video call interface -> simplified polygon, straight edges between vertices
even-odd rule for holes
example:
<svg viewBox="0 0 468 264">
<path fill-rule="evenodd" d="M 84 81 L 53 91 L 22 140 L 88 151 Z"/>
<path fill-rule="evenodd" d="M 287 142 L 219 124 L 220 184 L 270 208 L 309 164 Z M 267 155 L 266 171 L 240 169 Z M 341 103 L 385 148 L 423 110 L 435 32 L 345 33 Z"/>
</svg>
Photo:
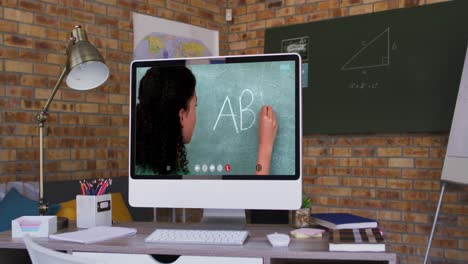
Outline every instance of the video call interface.
<svg viewBox="0 0 468 264">
<path fill-rule="evenodd" d="M 131 144 L 133 158 L 131 164 L 131 178 L 165 178 L 169 179 L 174 176 L 185 179 L 213 179 L 220 175 L 222 179 L 263 177 L 270 178 L 290 178 L 299 175 L 299 163 L 300 153 L 298 153 L 300 136 L 298 131 L 299 105 L 298 89 L 299 85 L 298 63 L 294 60 L 239 62 L 231 62 L 203 59 L 197 60 L 185 60 L 185 67 L 191 71 L 196 80 L 195 92 L 197 97 L 196 108 L 196 120 L 190 142 L 185 145 L 186 171 L 173 171 L 169 163 L 166 167 L 170 173 L 155 172 L 137 160 L 137 153 L 141 145 Z M 278 127 L 272 152 L 269 175 L 256 176 L 256 167 L 259 144 L 259 112 L 263 106 L 271 106 L 276 115 Z M 172 67 L 170 61 L 138 61 L 132 65 L 132 110 L 131 119 L 133 135 L 132 141 L 146 133 L 135 127 L 135 120 L 138 114 L 137 108 L 140 103 L 140 80 L 153 67 Z M 151 138 L 142 145 L 147 146 L 153 142 Z"/>
</svg>

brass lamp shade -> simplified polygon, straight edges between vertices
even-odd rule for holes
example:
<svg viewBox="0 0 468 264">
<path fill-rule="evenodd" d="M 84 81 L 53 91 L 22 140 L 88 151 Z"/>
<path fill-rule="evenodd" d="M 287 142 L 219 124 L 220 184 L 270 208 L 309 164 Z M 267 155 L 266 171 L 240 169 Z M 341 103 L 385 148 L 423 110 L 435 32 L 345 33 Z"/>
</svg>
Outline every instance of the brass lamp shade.
<svg viewBox="0 0 468 264">
<path fill-rule="evenodd" d="M 88 42 L 86 32 L 81 27 L 77 27 L 72 31 L 72 35 L 76 40 L 74 44 L 70 48 L 68 56 L 68 68 L 69 72 L 66 81 L 67 84 L 70 88 L 78 90 L 87 90 L 95 88 L 104 83 L 109 78 L 109 70 L 100 54 L 96 48 Z"/>
</svg>

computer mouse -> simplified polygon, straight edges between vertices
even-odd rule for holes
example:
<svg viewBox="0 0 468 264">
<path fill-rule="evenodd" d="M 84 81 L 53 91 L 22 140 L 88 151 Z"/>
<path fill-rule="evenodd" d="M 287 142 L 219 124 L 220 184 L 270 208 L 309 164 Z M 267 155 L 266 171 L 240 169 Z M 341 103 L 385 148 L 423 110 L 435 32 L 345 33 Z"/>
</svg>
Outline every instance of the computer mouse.
<svg viewBox="0 0 468 264">
<path fill-rule="evenodd" d="M 269 234 L 268 233 L 267 238 L 270 243 L 273 247 L 286 247 L 289 245 L 290 239 L 289 235 L 275 232 L 276 233 Z"/>
</svg>

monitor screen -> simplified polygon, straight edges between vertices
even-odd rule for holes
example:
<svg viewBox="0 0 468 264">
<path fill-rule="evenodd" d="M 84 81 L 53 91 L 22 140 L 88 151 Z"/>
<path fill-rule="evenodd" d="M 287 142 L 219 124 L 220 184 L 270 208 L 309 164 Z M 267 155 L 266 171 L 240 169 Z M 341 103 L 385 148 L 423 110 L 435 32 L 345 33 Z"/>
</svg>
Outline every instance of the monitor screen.
<svg viewBox="0 0 468 264">
<path fill-rule="evenodd" d="M 131 206 L 156 207 L 267 209 L 291 209 L 300 207 L 301 193 L 302 155 L 300 57 L 296 54 L 234 56 L 133 61 L 131 65 L 131 92 L 130 113 L 129 198 Z"/>
</svg>

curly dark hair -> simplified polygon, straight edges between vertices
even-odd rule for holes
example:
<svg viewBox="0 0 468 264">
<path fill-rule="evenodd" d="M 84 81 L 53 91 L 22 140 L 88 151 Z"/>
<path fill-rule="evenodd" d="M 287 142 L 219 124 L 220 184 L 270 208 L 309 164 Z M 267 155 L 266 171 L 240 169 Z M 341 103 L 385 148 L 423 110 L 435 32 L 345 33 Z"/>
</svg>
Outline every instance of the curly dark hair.
<svg viewBox="0 0 468 264">
<path fill-rule="evenodd" d="M 189 100 L 195 93 L 196 79 L 190 70 L 184 66 L 171 66 L 161 67 L 155 66 L 148 70 L 140 82 L 138 99 L 139 103 L 136 108 L 136 165 L 140 166 L 145 169 L 150 170 L 159 175 L 166 174 L 188 174 L 185 146 L 183 142 L 182 131 L 179 117 L 179 113 L 181 109 L 187 110 Z"/>
</svg>

